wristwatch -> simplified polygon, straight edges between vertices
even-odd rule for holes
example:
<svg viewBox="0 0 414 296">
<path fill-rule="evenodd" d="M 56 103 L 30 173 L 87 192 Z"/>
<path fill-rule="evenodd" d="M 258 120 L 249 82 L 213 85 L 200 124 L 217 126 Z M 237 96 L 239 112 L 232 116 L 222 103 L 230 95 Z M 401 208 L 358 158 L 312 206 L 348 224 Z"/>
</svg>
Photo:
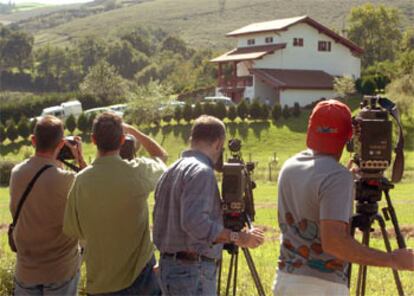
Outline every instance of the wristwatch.
<svg viewBox="0 0 414 296">
<path fill-rule="evenodd" d="M 237 243 L 240 239 L 239 232 L 232 232 L 234 231 L 230 232 L 230 241 L 233 243 Z"/>
</svg>

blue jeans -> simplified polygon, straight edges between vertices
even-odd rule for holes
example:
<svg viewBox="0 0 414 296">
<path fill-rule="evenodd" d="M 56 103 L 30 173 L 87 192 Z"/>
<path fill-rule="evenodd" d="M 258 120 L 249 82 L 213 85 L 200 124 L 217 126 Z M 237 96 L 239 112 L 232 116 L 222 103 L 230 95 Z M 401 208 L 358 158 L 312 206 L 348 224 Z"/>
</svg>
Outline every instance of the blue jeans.
<svg viewBox="0 0 414 296">
<path fill-rule="evenodd" d="M 167 257 L 162 257 L 160 260 L 160 273 L 162 289 L 164 294 L 170 296 L 189 296 L 198 295 L 209 296 L 216 295 L 217 289 L 217 280 L 216 276 L 217 270 L 217 264 L 213 262 L 201 261 L 190 262 Z"/>
<path fill-rule="evenodd" d="M 147 296 L 160 296 L 161 292 L 156 275 L 153 270 L 153 268 L 156 262 L 154 257 L 152 257 L 132 285 L 122 290 L 114 292 L 98 294 L 92 294 L 95 296 L 112 296 L 121 295 L 130 296 L 134 295 Z"/>
<path fill-rule="evenodd" d="M 47 284 L 42 284 L 28 285 L 21 283 L 15 279 L 15 283 L 14 296 L 54 296 L 69 295 L 67 296 L 77 295 L 79 279 L 80 279 L 80 272 L 78 271 L 73 278 L 67 281 L 63 282 L 59 282 Z"/>
</svg>

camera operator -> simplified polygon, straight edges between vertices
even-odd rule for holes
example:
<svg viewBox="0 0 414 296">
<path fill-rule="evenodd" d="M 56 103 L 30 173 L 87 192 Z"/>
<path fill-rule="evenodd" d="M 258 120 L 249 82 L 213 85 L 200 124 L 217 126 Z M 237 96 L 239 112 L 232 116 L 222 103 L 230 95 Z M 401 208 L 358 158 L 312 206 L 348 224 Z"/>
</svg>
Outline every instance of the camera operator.
<svg viewBox="0 0 414 296">
<path fill-rule="evenodd" d="M 46 165 L 51 165 L 39 177 L 34 184 L 25 201 L 21 205 L 21 211 L 13 232 L 14 241 L 17 249 L 17 254 L 14 295 L 48 295 L 52 293 L 63 295 L 77 295 L 77 287 L 79 279 L 79 272 L 80 258 L 78 250 L 78 241 L 63 234 L 62 228 L 64 211 L 68 193 L 75 176 L 73 172 L 62 169 L 62 164 L 56 159 L 59 152 L 65 144 L 69 146 L 77 161 L 80 168 L 86 167 L 82 154 L 80 138 L 76 138 L 77 145 L 73 146 L 63 140 L 64 130 L 61 120 L 52 116 L 45 116 L 36 123 L 31 140 L 35 150 L 35 155 L 19 164 L 13 168 L 10 181 L 10 210 L 13 217 L 15 216 L 24 192 L 35 175 Z"/>
<path fill-rule="evenodd" d="M 166 168 L 164 162 L 167 157 L 166 151 L 151 138 L 129 125 L 123 123 L 120 117 L 112 113 L 104 113 L 94 120 L 92 139 L 98 150 L 97 159 L 88 167 L 77 175 L 73 186 L 69 194 L 64 221 L 64 232 L 68 235 L 85 241 L 86 247 L 85 259 L 87 272 L 87 283 L 86 290 L 88 294 L 123 295 L 160 295 L 161 291 L 157 282 L 153 269 L 155 262 L 149 227 L 147 198 L 149 194 L 155 187 L 157 181 Z M 133 135 L 141 144 L 152 158 L 139 157 L 129 161 L 121 159 L 119 155 L 120 149 L 125 140 L 125 133 Z"/>
<path fill-rule="evenodd" d="M 353 178 L 351 172 L 339 163 L 345 143 L 352 137 L 351 112 L 346 105 L 338 101 L 330 100 L 318 103 L 310 116 L 307 133 L 307 145 L 309 149 L 298 154 L 286 161 L 281 170 L 278 182 L 278 215 L 279 225 L 282 235 L 278 269 L 274 291 L 275 295 L 349 295 L 347 274 L 350 262 L 365 265 L 388 267 L 400 270 L 414 270 L 414 255 L 412 250 L 401 249 L 388 253 L 373 249 L 359 243 L 350 235 L 349 222 L 352 214 L 353 194 Z"/>
<path fill-rule="evenodd" d="M 258 229 L 254 229 L 247 232 L 233 232 L 223 227 L 221 201 L 216 179 L 213 169 L 215 164 L 219 159 L 222 153 L 225 140 L 225 127 L 223 122 L 214 117 L 204 115 L 195 120 L 191 134 L 191 149 L 184 152 L 181 158 L 170 167 L 162 176 L 157 186 L 155 194 L 154 221 L 153 235 L 155 244 L 161 253 L 160 266 L 160 273 L 163 292 L 167 295 L 216 295 L 216 276 L 217 262 L 221 257 L 223 243 L 234 243 L 240 246 L 255 248 L 262 244 L 264 240 L 263 232 Z"/>
</svg>

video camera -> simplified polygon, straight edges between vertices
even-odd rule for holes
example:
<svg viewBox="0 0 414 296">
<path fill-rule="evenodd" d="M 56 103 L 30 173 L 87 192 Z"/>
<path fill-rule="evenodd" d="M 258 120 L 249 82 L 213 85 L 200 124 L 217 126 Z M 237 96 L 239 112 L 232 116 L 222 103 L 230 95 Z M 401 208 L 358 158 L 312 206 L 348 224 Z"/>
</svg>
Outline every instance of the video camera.
<svg viewBox="0 0 414 296">
<path fill-rule="evenodd" d="M 255 168 L 254 163 L 250 162 L 245 163 L 242 158 L 240 150 L 241 150 L 241 141 L 237 139 L 230 139 L 228 145 L 231 154 L 231 158 L 223 164 L 222 169 L 223 176 L 222 189 L 222 203 L 224 226 L 233 231 L 240 231 L 247 225 L 249 226 L 254 219 L 255 213 L 253 195 L 253 190 L 256 186 L 255 182 L 251 180 L 251 174 Z"/>
<path fill-rule="evenodd" d="M 392 154 L 392 123 L 388 116 L 391 115 L 395 120 L 399 129 L 399 136 L 395 150 L 396 155 L 392 169 L 392 182 L 399 182 L 402 178 L 404 167 L 404 156 L 403 152 L 404 140 L 398 109 L 395 104 L 389 99 L 378 96 L 364 96 L 360 106 L 362 110 L 352 119 L 353 129 L 353 137 L 347 147 L 348 151 L 354 152 L 353 161 L 359 168 L 359 178 L 356 183 L 356 199 L 359 201 L 375 202 L 380 200 L 381 196 L 381 190 L 383 186 L 391 187 L 393 185 L 384 179 L 384 171 L 391 166 Z"/>
</svg>

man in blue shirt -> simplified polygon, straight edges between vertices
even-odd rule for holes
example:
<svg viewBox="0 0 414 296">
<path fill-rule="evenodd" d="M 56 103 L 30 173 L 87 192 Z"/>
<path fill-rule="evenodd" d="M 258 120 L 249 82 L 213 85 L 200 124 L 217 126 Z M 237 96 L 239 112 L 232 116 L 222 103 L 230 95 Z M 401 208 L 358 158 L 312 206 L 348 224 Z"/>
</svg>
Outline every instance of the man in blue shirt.
<svg viewBox="0 0 414 296">
<path fill-rule="evenodd" d="M 223 227 L 220 195 L 213 169 L 223 150 L 225 139 L 225 128 L 223 122 L 214 117 L 202 115 L 194 123 L 191 134 L 191 149 L 184 152 L 181 159 L 174 163 L 162 176 L 157 186 L 155 194 L 154 221 L 153 237 L 155 244 L 161 253 L 160 266 L 160 273 L 163 291 L 167 295 L 216 295 L 216 278 L 217 262 L 221 257 L 222 243 L 234 243 L 242 247 L 256 248 L 264 242 L 263 232 L 258 229 L 253 229 L 246 232 L 233 232 Z"/>
</svg>

